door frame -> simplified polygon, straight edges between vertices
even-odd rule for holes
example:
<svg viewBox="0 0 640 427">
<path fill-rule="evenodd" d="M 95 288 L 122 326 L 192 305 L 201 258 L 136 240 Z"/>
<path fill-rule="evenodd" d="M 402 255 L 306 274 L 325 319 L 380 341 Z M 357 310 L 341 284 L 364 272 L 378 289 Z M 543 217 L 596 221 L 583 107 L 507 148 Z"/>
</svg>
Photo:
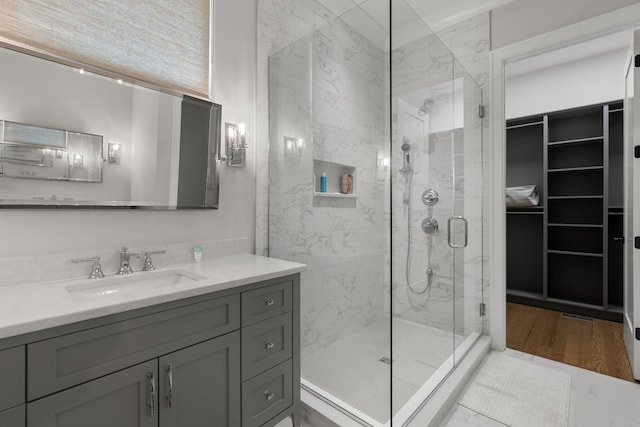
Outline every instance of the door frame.
<svg viewBox="0 0 640 427">
<path fill-rule="evenodd" d="M 640 3 L 638 3 L 507 46 L 490 52 L 490 67 L 491 119 L 490 132 L 492 144 L 488 144 L 491 175 L 491 180 L 490 259 L 490 312 L 489 326 L 493 350 L 503 351 L 506 347 L 506 206 L 504 197 L 506 182 L 506 142 L 505 107 L 505 66 L 512 62 L 615 33 L 640 27 Z"/>
</svg>

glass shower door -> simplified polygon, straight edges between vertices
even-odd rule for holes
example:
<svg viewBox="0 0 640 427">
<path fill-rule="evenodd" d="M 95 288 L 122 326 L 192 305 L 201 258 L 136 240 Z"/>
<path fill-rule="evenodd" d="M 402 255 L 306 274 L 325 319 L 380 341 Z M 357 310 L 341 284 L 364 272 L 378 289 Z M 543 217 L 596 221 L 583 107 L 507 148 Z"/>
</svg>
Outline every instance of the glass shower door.
<svg viewBox="0 0 640 427">
<path fill-rule="evenodd" d="M 392 325 L 392 403 L 393 425 L 404 425 L 455 367 L 482 332 L 481 306 L 483 299 L 483 158 L 481 106 L 482 90 L 438 37 L 432 33 L 405 1 L 393 1 L 392 5 L 391 98 L 391 134 L 392 284 L 390 309 Z"/>
</svg>

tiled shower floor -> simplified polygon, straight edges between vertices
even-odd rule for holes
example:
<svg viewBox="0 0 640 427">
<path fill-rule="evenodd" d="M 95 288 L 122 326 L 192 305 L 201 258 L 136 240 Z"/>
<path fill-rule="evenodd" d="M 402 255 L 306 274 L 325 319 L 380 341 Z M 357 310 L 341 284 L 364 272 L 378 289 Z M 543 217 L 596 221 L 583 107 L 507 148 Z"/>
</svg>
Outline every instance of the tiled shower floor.
<svg viewBox="0 0 640 427">
<path fill-rule="evenodd" d="M 390 356 L 390 322 L 387 317 L 372 322 L 364 328 L 347 336 L 330 346 L 302 360 L 302 377 L 313 384 L 378 421 L 383 424 L 388 421 L 390 414 L 389 402 L 390 390 L 389 365 L 379 360 Z M 394 319 L 393 334 L 393 411 L 398 411 L 408 400 L 447 359 L 453 353 L 454 345 L 453 333 L 399 319 Z"/>
</svg>

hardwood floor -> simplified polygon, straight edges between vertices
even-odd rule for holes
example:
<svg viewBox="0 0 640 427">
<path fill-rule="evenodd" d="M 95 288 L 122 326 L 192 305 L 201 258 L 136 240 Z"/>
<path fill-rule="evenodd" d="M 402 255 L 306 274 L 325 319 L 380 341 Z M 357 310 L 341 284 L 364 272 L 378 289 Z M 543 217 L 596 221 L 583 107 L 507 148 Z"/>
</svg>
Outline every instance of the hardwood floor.
<svg viewBox="0 0 640 427">
<path fill-rule="evenodd" d="M 629 381 L 634 381 L 624 343 L 622 324 L 598 319 L 584 320 L 564 316 L 559 312 L 507 302 L 507 347 L 614 377 Z"/>
</svg>

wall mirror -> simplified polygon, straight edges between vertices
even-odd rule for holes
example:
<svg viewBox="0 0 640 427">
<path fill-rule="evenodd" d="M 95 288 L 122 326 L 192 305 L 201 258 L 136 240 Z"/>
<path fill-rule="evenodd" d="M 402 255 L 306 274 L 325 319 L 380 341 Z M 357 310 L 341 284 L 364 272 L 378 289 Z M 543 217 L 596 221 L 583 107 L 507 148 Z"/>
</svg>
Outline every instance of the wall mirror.
<svg viewBox="0 0 640 427">
<path fill-rule="evenodd" d="M 0 208 L 119 208 L 180 209 L 218 208 L 218 155 L 220 142 L 221 106 L 199 99 L 174 95 L 138 86 L 12 50 L 0 48 L 0 192 Z"/>
</svg>

